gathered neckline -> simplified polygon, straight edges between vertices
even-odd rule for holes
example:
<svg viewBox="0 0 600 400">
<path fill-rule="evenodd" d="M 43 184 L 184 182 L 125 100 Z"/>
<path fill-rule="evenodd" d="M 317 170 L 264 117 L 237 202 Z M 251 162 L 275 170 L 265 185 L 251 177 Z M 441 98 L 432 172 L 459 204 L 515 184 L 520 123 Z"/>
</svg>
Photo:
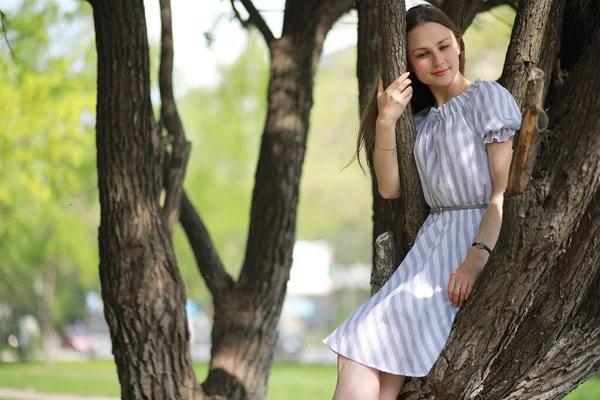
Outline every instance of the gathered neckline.
<svg viewBox="0 0 600 400">
<path fill-rule="evenodd" d="M 429 112 L 428 116 L 441 120 L 447 117 L 453 113 L 461 109 L 469 98 L 471 97 L 474 90 L 483 81 L 478 79 L 471 83 L 467 89 L 458 95 L 453 97 L 447 102 L 438 107 L 432 106 Z"/>
</svg>

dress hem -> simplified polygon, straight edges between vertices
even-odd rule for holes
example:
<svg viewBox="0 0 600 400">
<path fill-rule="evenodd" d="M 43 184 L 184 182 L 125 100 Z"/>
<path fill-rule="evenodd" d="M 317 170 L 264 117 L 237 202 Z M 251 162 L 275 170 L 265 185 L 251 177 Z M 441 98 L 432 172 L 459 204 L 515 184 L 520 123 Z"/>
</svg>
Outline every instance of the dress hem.
<svg viewBox="0 0 600 400">
<path fill-rule="evenodd" d="M 372 364 L 363 362 L 349 356 L 348 355 L 334 349 L 331 345 L 326 342 L 326 339 L 321 341 L 332 351 L 337 354 L 347 358 L 364 366 L 375 369 L 382 372 L 388 373 L 394 375 L 409 377 L 424 377 L 428 374 L 421 374 L 413 372 L 407 373 L 402 372 L 400 373 L 391 371 L 391 370 L 379 367 Z"/>
</svg>

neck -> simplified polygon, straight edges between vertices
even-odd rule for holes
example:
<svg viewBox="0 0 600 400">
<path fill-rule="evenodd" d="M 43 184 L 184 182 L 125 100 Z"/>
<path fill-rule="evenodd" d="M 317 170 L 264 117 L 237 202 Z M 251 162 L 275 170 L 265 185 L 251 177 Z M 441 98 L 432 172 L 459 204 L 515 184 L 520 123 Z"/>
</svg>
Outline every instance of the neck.
<svg viewBox="0 0 600 400">
<path fill-rule="evenodd" d="M 466 79 L 461 73 L 457 73 L 452 81 L 449 85 L 445 86 L 429 86 L 430 89 L 436 101 L 438 107 L 450 101 L 453 97 L 457 96 L 467 90 L 471 82 Z"/>
</svg>

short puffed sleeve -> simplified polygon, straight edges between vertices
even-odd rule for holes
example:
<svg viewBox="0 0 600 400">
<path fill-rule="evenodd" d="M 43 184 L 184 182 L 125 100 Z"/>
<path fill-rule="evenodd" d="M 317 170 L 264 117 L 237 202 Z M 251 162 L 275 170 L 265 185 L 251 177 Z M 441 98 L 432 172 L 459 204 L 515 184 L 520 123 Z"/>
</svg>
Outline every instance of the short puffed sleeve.
<svg viewBox="0 0 600 400">
<path fill-rule="evenodd" d="M 496 82 L 490 81 L 481 81 L 477 90 L 470 103 L 472 109 L 473 123 L 473 127 L 475 131 L 482 139 L 484 145 L 494 141 L 503 142 L 507 141 L 521 127 L 522 115 L 513 97 L 509 91 Z"/>
</svg>

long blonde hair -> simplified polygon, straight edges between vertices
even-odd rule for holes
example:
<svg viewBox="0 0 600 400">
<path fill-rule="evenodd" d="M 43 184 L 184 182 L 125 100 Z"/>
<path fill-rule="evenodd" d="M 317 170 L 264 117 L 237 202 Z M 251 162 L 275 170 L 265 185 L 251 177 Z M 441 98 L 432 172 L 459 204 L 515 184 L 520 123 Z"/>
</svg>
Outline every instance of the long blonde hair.
<svg viewBox="0 0 600 400">
<path fill-rule="evenodd" d="M 381 73 L 380 69 L 375 75 L 376 79 L 371 85 L 367 92 L 368 100 L 361 115 L 357 141 L 357 149 L 353 159 L 357 159 L 360 166 L 362 167 L 360 160 L 360 150 L 365 147 L 367 154 L 367 165 L 372 169 L 372 154 L 375 143 L 375 127 L 378 114 L 377 98 L 378 80 Z M 464 42 L 462 38 L 462 33 L 455 23 L 444 13 L 437 7 L 424 4 L 420 4 L 407 10 L 406 19 L 407 33 L 424 23 L 431 22 L 439 23 L 452 31 L 460 47 L 459 62 L 459 72 L 464 75 L 465 64 L 466 62 Z M 422 83 L 412 71 L 409 77 L 412 83 L 413 93 L 410 103 L 413 113 L 415 114 L 427 107 L 435 104 L 435 100 L 428 86 Z"/>
</svg>

